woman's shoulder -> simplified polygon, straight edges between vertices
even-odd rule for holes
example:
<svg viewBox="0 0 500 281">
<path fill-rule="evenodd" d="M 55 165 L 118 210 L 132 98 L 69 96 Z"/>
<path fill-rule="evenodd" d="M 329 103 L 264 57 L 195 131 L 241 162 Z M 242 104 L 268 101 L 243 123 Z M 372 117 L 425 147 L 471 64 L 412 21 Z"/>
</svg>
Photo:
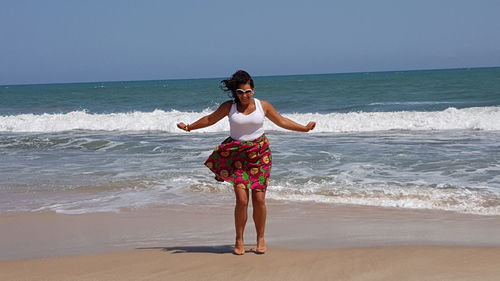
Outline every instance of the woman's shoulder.
<svg viewBox="0 0 500 281">
<path fill-rule="evenodd" d="M 268 101 L 259 99 L 260 102 L 263 108 L 264 109 L 266 109 L 273 106 L 272 105 L 269 101 L 268 103 Z"/>
<path fill-rule="evenodd" d="M 234 102 L 231 100 L 229 100 L 224 102 L 219 106 L 219 110 L 221 110 L 225 113 L 228 114 Z"/>
<path fill-rule="evenodd" d="M 231 105 L 235 102 L 232 100 L 228 100 L 224 102 L 220 105 L 227 105 L 227 104 Z"/>
<path fill-rule="evenodd" d="M 224 108 L 227 107 L 231 107 L 231 106 L 234 102 L 231 100 L 227 100 L 229 101 L 226 101 L 219 105 L 221 106 L 218 106 Z"/>
<path fill-rule="evenodd" d="M 231 108 L 231 107 L 234 103 L 234 102 L 233 100 L 229 100 L 224 102 L 219 106 L 223 108 L 229 108 L 227 109 Z"/>
</svg>

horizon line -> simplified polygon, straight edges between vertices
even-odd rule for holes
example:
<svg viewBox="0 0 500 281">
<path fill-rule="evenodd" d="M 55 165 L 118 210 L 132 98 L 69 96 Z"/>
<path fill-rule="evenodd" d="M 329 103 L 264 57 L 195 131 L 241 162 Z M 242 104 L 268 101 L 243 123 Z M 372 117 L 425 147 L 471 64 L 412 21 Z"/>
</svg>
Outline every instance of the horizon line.
<svg viewBox="0 0 500 281">
<path fill-rule="evenodd" d="M 478 69 L 495 68 L 499 68 L 500 66 L 479 66 L 477 67 L 467 67 L 445 68 L 419 69 L 404 69 L 390 70 L 368 71 L 337 72 L 327 73 L 312 73 L 290 74 L 259 75 L 252 75 L 252 78 L 259 77 L 276 77 L 295 76 L 318 75 L 346 74 L 373 73 L 401 72 L 422 71 L 450 70 Z M 80 84 L 103 83 L 135 82 L 165 81 L 192 80 L 214 79 L 225 78 L 227 77 L 218 77 L 214 76 L 214 77 L 183 78 L 162 79 L 128 80 L 118 80 L 96 81 L 84 81 L 62 82 L 35 83 L 31 83 L 7 84 L 0 84 L 1 87 L 16 86 L 28 86 L 43 85 L 66 84 Z"/>
</svg>

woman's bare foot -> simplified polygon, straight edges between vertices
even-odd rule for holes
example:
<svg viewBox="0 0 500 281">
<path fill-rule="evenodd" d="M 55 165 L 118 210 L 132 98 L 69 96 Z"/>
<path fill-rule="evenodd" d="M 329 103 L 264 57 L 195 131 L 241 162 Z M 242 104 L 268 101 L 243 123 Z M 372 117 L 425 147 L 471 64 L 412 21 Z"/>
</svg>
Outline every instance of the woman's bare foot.
<svg viewBox="0 0 500 281">
<path fill-rule="evenodd" d="M 244 244 L 242 239 L 236 239 L 236 240 L 234 248 L 233 254 L 238 255 L 243 255 L 245 253 Z"/>
<path fill-rule="evenodd" d="M 258 238 L 257 241 L 257 246 L 255 252 L 255 253 L 260 254 L 264 254 L 267 250 L 266 243 L 264 238 Z"/>
</svg>

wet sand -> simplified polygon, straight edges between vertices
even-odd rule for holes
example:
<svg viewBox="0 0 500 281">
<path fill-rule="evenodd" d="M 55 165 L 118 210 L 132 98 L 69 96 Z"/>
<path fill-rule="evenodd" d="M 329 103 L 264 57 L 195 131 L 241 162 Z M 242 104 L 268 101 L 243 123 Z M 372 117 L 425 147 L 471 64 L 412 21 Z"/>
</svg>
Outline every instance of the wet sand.
<svg viewBox="0 0 500 281">
<path fill-rule="evenodd" d="M 420 210 L 409 210 L 323 204 L 292 204 L 268 200 L 267 242 L 269 251 L 263 256 L 251 252 L 255 245 L 255 233 L 250 210 L 245 236 L 247 253 L 243 256 L 231 255 L 234 238 L 232 207 L 188 206 L 175 206 L 128 210 L 123 210 L 119 213 L 99 213 L 72 215 L 50 213 L 22 213 L 0 216 L 1 237 L 0 242 L 0 280 L 214 280 L 229 279 L 254 280 L 259 277 L 268 280 L 407 280 L 496 280 L 500 274 L 500 217 L 482 216 Z"/>
</svg>

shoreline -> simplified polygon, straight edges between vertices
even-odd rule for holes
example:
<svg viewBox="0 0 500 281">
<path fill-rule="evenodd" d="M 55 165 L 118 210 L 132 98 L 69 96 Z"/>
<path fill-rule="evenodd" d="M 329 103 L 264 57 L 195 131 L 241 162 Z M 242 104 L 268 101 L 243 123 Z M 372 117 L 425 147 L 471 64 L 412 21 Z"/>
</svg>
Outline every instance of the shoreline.
<svg viewBox="0 0 500 281">
<path fill-rule="evenodd" d="M 234 237 L 232 205 L 222 206 L 174 206 L 124 210 L 119 213 L 96 213 L 72 215 L 51 212 L 35 213 L 20 213 L 0 216 L 2 235 L 0 242 L 0 280 L 107 280 L 253 280 L 257 278 L 267 280 L 381 280 L 388 281 L 411 280 L 497 280 L 500 273 L 500 222 L 499 216 L 483 216 L 437 211 L 306 203 L 285 203 L 269 200 L 266 236 L 268 250 L 263 256 L 253 253 L 255 234 L 250 208 L 245 234 L 245 256 L 232 255 Z"/>
<path fill-rule="evenodd" d="M 122 210 L 118 213 L 93 213 L 73 215 L 51 212 L 19 213 L 7 215 L 0 215 L 0 226 L 2 230 L 2 238 L 0 242 L 0 261 L 112 252 L 149 247 L 207 247 L 232 246 L 234 239 L 233 207 L 232 202 L 225 206 L 200 205 L 196 206 L 174 205 Z M 266 227 L 266 241 L 269 248 L 307 249 L 311 250 L 322 249 L 416 246 L 468 247 L 500 247 L 500 217 L 465 214 L 445 211 L 403 209 L 317 203 L 285 203 L 268 199 L 268 217 Z M 252 209 L 250 204 L 245 232 L 245 246 L 255 245 L 256 234 L 252 219 Z"/>
</svg>

